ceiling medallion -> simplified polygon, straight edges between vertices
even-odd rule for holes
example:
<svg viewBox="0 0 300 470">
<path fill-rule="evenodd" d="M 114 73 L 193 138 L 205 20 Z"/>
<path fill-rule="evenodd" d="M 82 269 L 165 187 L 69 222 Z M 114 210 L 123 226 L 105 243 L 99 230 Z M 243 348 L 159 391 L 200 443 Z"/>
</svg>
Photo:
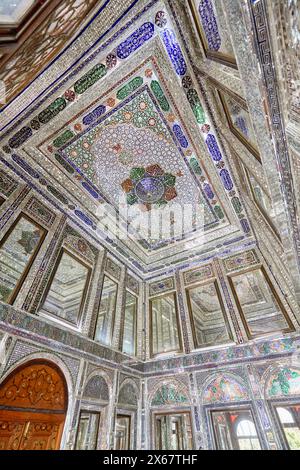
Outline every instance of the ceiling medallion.
<svg viewBox="0 0 300 470">
<path fill-rule="evenodd" d="M 170 173 L 166 173 L 158 164 L 154 164 L 145 168 L 141 167 L 132 168 L 129 178 L 124 181 L 121 185 L 123 190 L 127 195 L 127 201 L 128 205 L 140 204 L 148 211 L 152 209 L 154 204 L 157 208 L 165 206 L 169 202 L 177 197 L 177 192 L 175 186 L 177 177 Z"/>
</svg>

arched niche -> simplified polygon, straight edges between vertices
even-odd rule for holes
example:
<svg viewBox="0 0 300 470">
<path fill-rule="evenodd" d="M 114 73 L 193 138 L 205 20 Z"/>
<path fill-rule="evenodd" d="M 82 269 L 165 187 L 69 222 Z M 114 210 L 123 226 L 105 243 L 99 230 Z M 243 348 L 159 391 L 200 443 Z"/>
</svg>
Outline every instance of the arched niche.
<svg viewBox="0 0 300 470">
<path fill-rule="evenodd" d="M 190 399 L 188 391 L 185 385 L 178 381 L 173 380 L 166 382 L 161 382 L 155 389 L 151 395 L 149 401 L 152 408 L 156 407 L 171 406 L 186 406 L 190 404 Z"/>
<path fill-rule="evenodd" d="M 55 363 L 40 358 L 23 363 L 15 368 L 5 377 L 0 385 L 0 450 L 55 450 L 59 449 L 65 422 L 68 405 L 68 393 L 66 380 L 61 370 Z"/>
<path fill-rule="evenodd" d="M 108 404 L 110 397 L 110 388 L 107 380 L 102 374 L 98 374 L 88 378 L 84 387 L 83 394 L 83 398 L 95 401 L 100 401 Z"/>
<path fill-rule="evenodd" d="M 279 398 L 277 397 L 300 396 L 300 368 L 292 367 L 287 365 L 280 368 L 270 368 L 265 377 L 265 394 L 268 399 Z"/>
<path fill-rule="evenodd" d="M 201 400 L 204 405 L 208 405 L 216 403 L 225 403 L 232 402 L 249 401 L 249 394 L 246 386 L 240 378 L 231 374 L 219 374 L 207 379 L 203 387 L 201 395 Z"/>
<path fill-rule="evenodd" d="M 128 406 L 137 408 L 138 406 L 138 400 L 139 392 L 134 382 L 130 381 L 125 381 L 121 386 L 118 397 L 118 406 Z"/>
</svg>

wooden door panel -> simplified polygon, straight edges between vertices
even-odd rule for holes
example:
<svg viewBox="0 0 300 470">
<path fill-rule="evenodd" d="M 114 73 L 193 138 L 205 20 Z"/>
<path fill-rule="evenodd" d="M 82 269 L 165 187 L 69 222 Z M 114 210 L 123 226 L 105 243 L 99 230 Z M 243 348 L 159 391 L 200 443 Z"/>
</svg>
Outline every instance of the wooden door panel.
<svg viewBox="0 0 300 470">
<path fill-rule="evenodd" d="M 60 423 L 53 423 L 55 424 L 43 421 L 38 422 L 31 422 L 26 424 L 26 428 L 21 440 L 19 450 L 56 450 L 59 443 L 60 431 L 61 426 Z"/>
<path fill-rule="evenodd" d="M 66 382 L 60 370 L 53 363 L 36 360 L 21 366 L 8 376 L 0 386 L 0 450 L 54 450 L 59 449 L 66 414 L 68 398 Z"/>
<path fill-rule="evenodd" d="M 20 421 L 3 419 L 0 418 L 0 450 L 18 450 L 23 432 L 26 423 Z"/>
<path fill-rule="evenodd" d="M 62 434 L 65 416 L 62 414 L 54 414 L 27 412 L 0 410 L 0 450 L 54 450 L 59 449 L 60 440 Z"/>
</svg>

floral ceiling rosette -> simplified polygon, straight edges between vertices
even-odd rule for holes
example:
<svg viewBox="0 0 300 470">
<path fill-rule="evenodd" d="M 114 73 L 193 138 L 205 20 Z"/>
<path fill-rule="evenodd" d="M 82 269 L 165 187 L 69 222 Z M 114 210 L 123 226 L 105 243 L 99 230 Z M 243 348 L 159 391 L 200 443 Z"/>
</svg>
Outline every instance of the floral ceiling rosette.
<svg viewBox="0 0 300 470">
<path fill-rule="evenodd" d="M 148 211 L 152 209 L 154 206 L 158 208 L 163 207 L 178 196 L 175 186 L 177 177 L 170 173 L 165 172 L 157 163 L 144 168 L 145 167 L 136 167 L 131 169 L 129 178 L 122 182 L 121 186 L 123 190 L 127 195 L 127 201 L 128 205 L 139 204 L 144 209 Z"/>
</svg>

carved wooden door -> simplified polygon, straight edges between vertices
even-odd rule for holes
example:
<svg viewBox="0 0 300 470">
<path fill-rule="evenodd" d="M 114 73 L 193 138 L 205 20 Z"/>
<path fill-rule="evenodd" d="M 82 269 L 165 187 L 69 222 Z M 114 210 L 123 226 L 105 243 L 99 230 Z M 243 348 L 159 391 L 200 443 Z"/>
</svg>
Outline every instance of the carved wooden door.
<svg viewBox="0 0 300 470">
<path fill-rule="evenodd" d="M 14 374 L 10 375 L 0 387 L 0 450 L 52 450 L 59 449 L 65 418 L 67 403 L 66 386 L 60 371 L 48 363 L 33 363 L 17 370 Z"/>
<path fill-rule="evenodd" d="M 64 417 L 47 414 L 19 412 L 1 411 L 0 428 L 0 450 L 53 450 L 58 449 L 63 429 Z"/>
</svg>

